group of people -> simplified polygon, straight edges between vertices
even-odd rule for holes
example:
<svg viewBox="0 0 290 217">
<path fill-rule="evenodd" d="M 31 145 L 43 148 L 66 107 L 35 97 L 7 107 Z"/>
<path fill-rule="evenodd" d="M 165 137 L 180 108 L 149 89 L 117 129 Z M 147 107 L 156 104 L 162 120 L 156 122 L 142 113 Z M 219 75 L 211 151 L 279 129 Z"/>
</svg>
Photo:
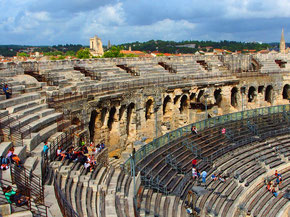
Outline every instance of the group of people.
<svg viewBox="0 0 290 217">
<path fill-rule="evenodd" d="M 194 182 L 197 178 L 198 180 L 201 176 L 202 180 L 202 183 L 205 184 L 206 182 L 207 172 L 205 170 L 200 173 L 200 172 L 196 166 L 197 162 L 196 158 L 195 160 L 194 158 L 192 161 L 192 175 Z"/>
<path fill-rule="evenodd" d="M 1 156 L 0 159 L 1 167 L 0 165 L 1 170 L 5 170 L 9 169 L 10 162 L 11 163 L 15 163 L 19 168 L 21 165 L 21 161 L 18 155 L 14 153 L 14 147 L 10 147 L 6 156 Z"/>
<path fill-rule="evenodd" d="M 26 196 L 21 194 L 22 193 L 18 190 L 13 190 L 11 186 L 7 186 L 7 187 L 2 186 L 2 190 L 8 203 L 10 204 L 15 203 L 17 207 L 18 206 L 28 205 L 30 200 L 29 197 Z"/>
<path fill-rule="evenodd" d="M 197 179 L 202 178 L 202 183 L 206 183 L 207 172 L 205 170 L 200 173 L 196 166 L 197 165 L 197 161 L 198 160 L 194 159 L 192 161 L 192 175 L 194 182 Z M 211 175 L 211 179 L 215 181 L 218 180 L 222 182 L 226 182 L 227 177 L 224 175 L 222 175 L 214 173 L 214 174 Z"/>
<path fill-rule="evenodd" d="M 275 170 L 275 180 L 274 184 L 272 181 L 267 182 L 267 180 L 265 180 L 266 184 L 266 189 L 273 194 L 273 196 L 277 197 L 278 195 L 277 189 L 279 186 L 279 188 L 281 187 L 282 179 L 282 175 L 277 172 L 279 171 Z"/>
<path fill-rule="evenodd" d="M 93 170 L 96 166 L 97 164 L 95 156 L 99 153 L 105 148 L 105 144 L 103 142 L 99 144 L 95 145 L 92 141 L 90 144 L 86 144 L 85 142 L 81 142 L 81 147 L 71 147 L 67 149 L 69 150 L 64 150 L 62 146 L 58 146 L 56 154 L 58 159 L 62 161 L 67 158 L 70 161 L 79 162 L 84 165 L 85 169 L 89 172 Z"/>
</svg>

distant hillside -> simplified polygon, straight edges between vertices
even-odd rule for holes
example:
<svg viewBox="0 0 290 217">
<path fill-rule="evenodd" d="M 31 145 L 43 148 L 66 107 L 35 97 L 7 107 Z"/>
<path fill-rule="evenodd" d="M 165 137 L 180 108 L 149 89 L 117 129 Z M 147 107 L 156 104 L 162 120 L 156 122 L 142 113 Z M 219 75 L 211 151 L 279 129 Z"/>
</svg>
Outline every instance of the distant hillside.
<svg viewBox="0 0 290 217">
<path fill-rule="evenodd" d="M 249 43 L 244 42 L 228 41 L 222 41 L 218 42 L 210 41 L 187 41 L 175 42 L 173 41 L 151 40 L 146 42 L 141 42 L 125 43 L 120 45 L 127 49 L 128 49 L 130 45 L 132 50 L 137 50 L 150 52 L 154 51 L 158 51 L 164 53 L 193 53 L 199 50 L 207 51 L 211 51 L 215 48 L 221 49 L 225 49 L 233 52 L 237 50 L 241 51 L 245 49 L 250 50 L 256 50 L 258 51 L 272 47 L 271 45 L 264 43 L 259 43 L 255 42 Z"/>
<path fill-rule="evenodd" d="M 185 41 L 177 42 L 173 41 L 152 40 L 145 42 L 140 42 L 126 43 L 117 45 L 123 47 L 128 50 L 130 45 L 132 50 L 136 50 L 148 52 L 158 51 L 162 53 L 194 53 L 197 51 L 212 51 L 214 48 L 225 49 L 233 52 L 237 50 L 241 51 L 245 49 L 250 50 L 254 50 L 259 51 L 263 49 L 272 48 L 277 48 L 279 45 L 279 43 L 268 43 L 270 44 L 262 43 L 262 44 L 254 42 L 250 43 L 231 41 L 222 41 L 218 42 L 210 41 Z M 89 47 L 78 44 L 67 44 L 65 45 L 43 46 L 10 45 L 0 45 L 0 55 L 9 57 L 16 56 L 18 52 L 23 52 L 28 53 L 37 51 L 46 55 L 63 55 L 67 54 L 74 55 L 80 49 L 84 47 Z M 290 44 L 287 45 L 290 46 Z"/>
</svg>

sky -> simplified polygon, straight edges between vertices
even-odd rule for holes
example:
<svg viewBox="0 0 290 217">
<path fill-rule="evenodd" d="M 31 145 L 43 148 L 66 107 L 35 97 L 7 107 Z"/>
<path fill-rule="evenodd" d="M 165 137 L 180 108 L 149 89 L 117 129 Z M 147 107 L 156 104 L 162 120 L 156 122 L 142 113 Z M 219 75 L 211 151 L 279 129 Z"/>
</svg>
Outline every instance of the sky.
<svg viewBox="0 0 290 217">
<path fill-rule="evenodd" d="M 171 40 L 175 41 L 190 40 L 209 40 L 218 41 L 222 40 L 270 42 L 279 42 L 281 35 L 281 28 L 285 29 L 285 40 L 290 39 L 290 0 L 122 0 L 4 0 L 0 0 L 0 44 L 39 45 L 78 44 L 89 45 L 89 38 L 95 35 L 101 38 L 104 45 L 110 40 L 111 44 L 119 44 L 129 42 L 155 40 Z"/>
</svg>

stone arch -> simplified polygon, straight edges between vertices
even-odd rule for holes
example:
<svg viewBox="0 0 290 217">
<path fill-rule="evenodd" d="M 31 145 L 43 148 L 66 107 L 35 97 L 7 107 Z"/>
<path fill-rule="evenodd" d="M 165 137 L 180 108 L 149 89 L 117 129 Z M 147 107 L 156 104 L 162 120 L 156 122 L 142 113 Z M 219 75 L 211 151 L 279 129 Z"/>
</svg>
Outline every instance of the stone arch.
<svg viewBox="0 0 290 217">
<path fill-rule="evenodd" d="M 289 101 L 290 97 L 290 88 L 289 84 L 285 84 L 287 85 L 284 85 L 282 94 L 283 98 L 284 99 L 288 99 Z"/>
<path fill-rule="evenodd" d="M 253 102 L 255 100 L 256 94 L 256 88 L 252 86 L 249 88 L 248 95 L 248 102 Z"/>
<path fill-rule="evenodd" d="M 130 135 L 130 126 L 132 117 L 132 113 L 135 107 L 135 104 L 134 103 L 130 103 L 128 107 L 127 108 L 127 118 L 126 129 L 127 135 Z"/>
<path fill-rule="evenodd" d="M 233 107 L 237 107 L 238 103 L 237 97 L 238 95 L 238 88 L 237 87 L 233 87 L 231 90 L 231 104 Z"/>
<path fill-rule="evenodd" d="M 205 90 L 200 90 L 198 94 L 197 101 L 198 102 L 200 102 L 201 98 L 203 95 Z"/>
<path fill-rule="evenodd" d="M 153 102 L 153 100 L 152 99 L 148 99 L 145 105 L 145 118 L 146 120 L 151 119 L 151 117 L 154 111 Z"/>
<path fill-rule="evenodd" d="M 190 96 L 190 101 L 195 101 L 196 93 L 191 93 Z"/>
<path fill-rule="evenodd" d="M 172 100 L 170 96 L 168 95 L 164 98 L 163 105 L 163 115 L 164 115 L 169 111 L 169 107 L 168 109 L 170 103 L 172 103 Z"/>
<path fill-rule="evenodd" d="M 180 97 L 180 95 L 176 95 L 174 98 L 174 103 L 175 105 L 178 101 Z"/>
<path fill-rule="evenodd" d="M 214 92 L 215 104 L 219 106 L 217 107 L 220 107 L 222 100 L 221 90 L 222 91 L 220 88 L 216 89 Z"/>
<path fill-rule="evenodd" d="M 126 109 L 126 105 L 121 105 L 120 109 L 119 110 L 119 122 L 121 120 Z"/>
<path fill-rule="evenodd" d="M 273 99 L 273 95 L 274 93 L 272 85 L 268 85 L 265 91 L 265 101 L 270 102 L 268 103 L 272 103 Z"/>
<path fill-rule="evenodd" d="M 97 117 L 99 113 L 95 110 L 94 109 L 91 113 L 90 121 L 89 124 L 90 140 L 91 141 L 95 140 L 94 139 L 95 127 L 95 122 Z"/>
<path fill-rule="evenodd" d="M 107 108 L 103 108 L 101 111 L 101 125 L 103 126 L 105 122 L 106 112 L 107 114 Z"/>
<path fill-rule="evenodd" d="M 115 106 L 111 108 L 109 114 L 109 118 L 107 124 L 109 130 L 111 131 L 113 126 L 114 121 L 115 121 L 116 108 Z"/>
<path fill-rule="evenodd" d="M 187 95 L 183 95 L 180 101 L 180 105 L 179 109 L 180 113 L 183 113 L 186 109 L 188 106 L 188 99 Z"/>
</svg>

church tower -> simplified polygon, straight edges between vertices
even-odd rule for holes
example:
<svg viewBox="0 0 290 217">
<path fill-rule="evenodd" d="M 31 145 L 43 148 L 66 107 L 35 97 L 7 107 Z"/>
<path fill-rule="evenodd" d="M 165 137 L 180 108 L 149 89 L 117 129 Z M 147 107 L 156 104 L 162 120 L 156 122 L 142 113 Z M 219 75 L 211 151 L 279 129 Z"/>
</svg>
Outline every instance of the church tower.
<svg viewBox="0 0 290 217">
<path fill-rule="evenodd" d="M 284 33 L 284 29 L 282 28 L 281 38 L 280 43 L 280 53 L 286 54 L 285 53 L 286 45 L 285 44 Z"/>
</svg>

